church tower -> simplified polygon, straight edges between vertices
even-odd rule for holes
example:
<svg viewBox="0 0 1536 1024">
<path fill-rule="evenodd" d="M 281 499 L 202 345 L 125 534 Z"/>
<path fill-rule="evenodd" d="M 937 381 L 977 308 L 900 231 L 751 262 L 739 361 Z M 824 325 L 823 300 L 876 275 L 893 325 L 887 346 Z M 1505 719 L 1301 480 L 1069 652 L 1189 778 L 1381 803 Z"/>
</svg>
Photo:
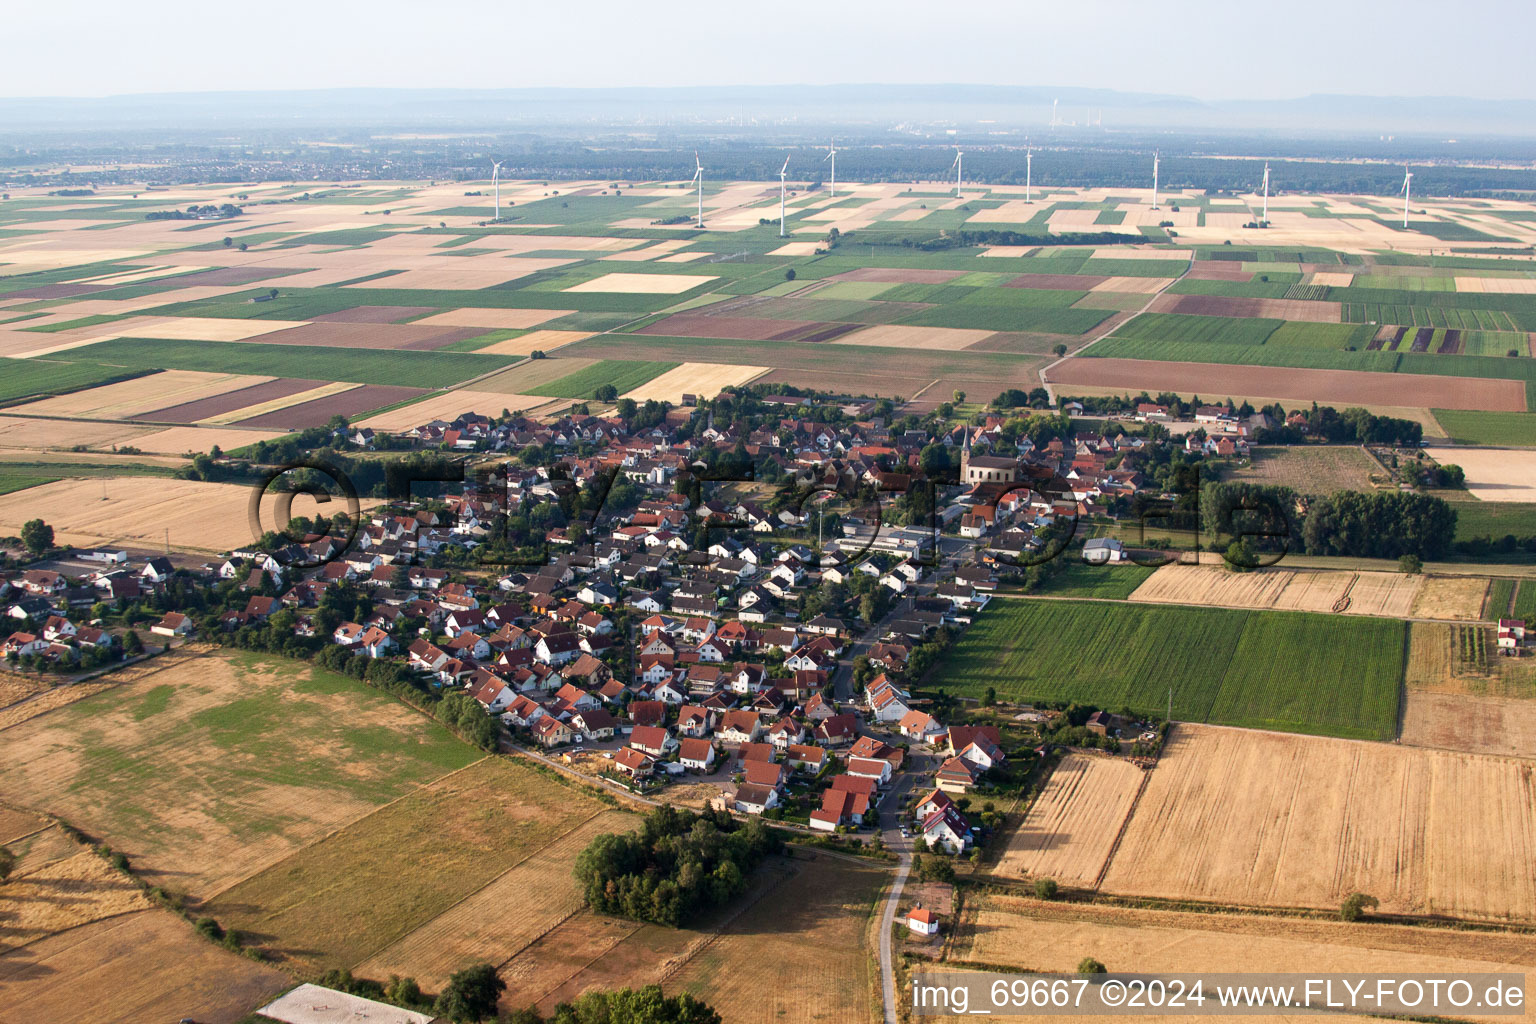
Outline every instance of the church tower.
<svg viewBox="0 0 1536 1024">
<path fill-rule="evenodd" d="M 962 448 L 960 474 L 960 481 L 962 485 L 969 485 L 970 481 L 969 467 L 971 452 L 971 429 L 968 424 L 965 429 L 965 435 Z"/>
</svg>

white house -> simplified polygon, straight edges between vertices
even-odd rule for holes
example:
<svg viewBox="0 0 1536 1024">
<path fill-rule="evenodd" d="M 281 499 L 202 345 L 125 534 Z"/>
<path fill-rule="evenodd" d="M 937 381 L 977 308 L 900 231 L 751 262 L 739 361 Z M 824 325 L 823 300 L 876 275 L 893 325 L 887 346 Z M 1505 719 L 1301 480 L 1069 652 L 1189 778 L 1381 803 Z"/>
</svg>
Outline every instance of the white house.
<svg viewBox="0 0 1536 1024">
<path fill-rule="evenodd" d="M 1127 555 L 1122 542 L 1115 538 L 1095 537 L 1085 542 L 1082 553 L 1083 560 L 1087 563 L 1096 565 L 1121 563 L 1127 560 Z"/>
</svg>

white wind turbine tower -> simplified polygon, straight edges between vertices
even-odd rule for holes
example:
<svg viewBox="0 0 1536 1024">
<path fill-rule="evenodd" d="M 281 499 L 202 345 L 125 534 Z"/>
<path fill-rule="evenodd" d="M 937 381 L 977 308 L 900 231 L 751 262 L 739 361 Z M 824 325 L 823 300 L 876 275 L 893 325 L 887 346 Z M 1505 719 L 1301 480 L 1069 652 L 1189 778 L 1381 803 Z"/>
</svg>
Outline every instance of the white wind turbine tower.
<svg viewBox="0 0 1536 1024">
<path fill-rule="evenodd" d="M 1152 209 L 1155 210 L 1159 209 L 1158 200 L 1158 193 L 1160 154 L 1160 151 L 1154 151 L 1152 198 Z"/>
<path fill-rule="evenodd" d="M 1408 226 L 1409 210 L 1409 205 L 1411 193 L 1411 181 L 1413 174 L 1410 170 L 1406 170 L 1402 188 L 1401 190 L 1404 196 L 1404 202 L 1403 225 L 1406 230 Z"/>
<path fill-rule="evenodd" d="M 828 155 L 824 157 L 824 161 L 829 160 L 831 161 L 829 196 L 835 197 L 835 137 L 830 145 Z"/>
<path fill-rule="evenodd" d="M 781 238 L 786 236 L 786 213 L 785 208 L 786 204 L 785 199 L 787 166 L 790 158 L 788 154 L 780 171 L 781 187 L 780 234 Z"/>
<path fill-rule="evenodd" d="M 1268 162 L 1266 161 L 1263 174 L 1263 213 L 1261 221 L 1261 226 L 1267 226 L 1267 216 L 1270 180 L 1270 168 Z"/>
<path fill-rule="evenodd" d="M 697 183 L 698 189 L 698 205 L 697 228 L 704 228 L 703 213 L 702 165 L 699 160 L 697 151 L 695 151 L 696 167 L 696 173 L 693 180 L 690 184 Z"/>
<path fill-rule="evenodd" d="M 1026 153 L 1026 204 L 1031 204 L 1032 164 L 1032 148 L 1027 146 Z"/>
<path fill-rule="evenodd" d="M 493 171 L 492 180 L 494 196 L 494 206 L 495 204 L 493 219 L 499 221 L 499 171 L 504 161 L 493 161 Z"/>
<path fill-rule="evenodd" d="M 958 199 L 961 195 L 962 175 L 962 152 L 957 146 L 955 162 L 951 165 L 956 169 L 957 174 L 955 194 Z"/>
</svg>

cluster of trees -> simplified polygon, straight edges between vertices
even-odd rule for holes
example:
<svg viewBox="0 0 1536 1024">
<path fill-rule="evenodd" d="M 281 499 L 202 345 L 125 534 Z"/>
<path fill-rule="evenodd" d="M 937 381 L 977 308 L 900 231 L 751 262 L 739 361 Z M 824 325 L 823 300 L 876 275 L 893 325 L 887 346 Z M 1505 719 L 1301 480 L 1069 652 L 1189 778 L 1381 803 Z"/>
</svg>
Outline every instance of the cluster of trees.
<svg viewBox="0 0 1536 1024">
<path fill-rule="evenodd" d="M 903 239 L 903 245 L 931 251 L 965 247 L 994 246 L 1088 245 L 1137 245 L 1152 241 L 1146 235 L 1113 232 L 1045 233 L 1033 234 L 1009 230 L 963 230 L 915 242 L 909 238 Z"/>
<path fill-rule="evenodd" d="M 1297 444 L 1310 437 L 1319 437 L 1331 444 L 1386 444 L 1402 446 L 1417 446 L 1423 438 L 1423 426 L 1417 421 L 1373 414 L 1362 408 L 1353 407 L 1342 410 L 1314 404 L 1311 410 L 1305 412 L 1307 420 L 1305 428 L 1284 426 L 1285 412 L 1277 406 L 1264 408 L 1281 426 L 1257 431 L 1254 437 L 1256 444 Z"/>
<path fill-rule="evenodd" d="M 1370 493 L 1347 491 L 1305 500 L 1289 487 L 1243 483 L 1208 483 L 1199 492 L 1201 526 L 1208 535 L 1236 538 L 1241 533 L 1254 551 L 1299 550 L 1305 554 L 1395 559 L 1407 554 L 1428 560 L 1443 558 L 1450 550 L 1455 535 L 1456 511 L 1439 497 L 1399 491 Z"/>
<path fill-rule="evenodd" d="M 702 912 L 740 895 L 747 887 L 747 875 L 768 855 L 778 850 L 781 842 L 756 818 L 742 825 L 724 811 L 709 810 L 696 814 L 665 805 L 648 814 L 637 832 L 599 835 L 578 857 L 573 873 L 584 890 L 587 905 L 598 912 L 676 927 Z"/>
<path fill-rule="evenodd" d="M 517 1011 L 505 1018 L 506 1024 L 722 1024 L 722 1016 L 710 1006 L 686 993 L 667 997 L 659 985 L 650 985 L 638 990 L 592 991 L 585 993 L 573 1003 L 557 1005 L 550 1017 L 543 1017 L 532 1007 Z"/>
<path fill-rule="evenodd" d="M 1037 387 L 1026 392 L 1017 388 L 1009 388 L 1000 393 L 990 404 L 995 409 L 1008 409 L 1025 407 L 1044 408 L 1049 405 L 1049 393 L 1042 387 Z"/>
<path fill-rule="evenodd" d="M 180 220 L 216 218 L 226 219 L 238 216 L 243 212 L 241 208 L 233 204 L 226 203 L 221 205 L 210 204 L 189 206 L 186 210 L 153 211 L 146 214 L 145 219 L 150 221 L 163 220 Z"/>
</svg>

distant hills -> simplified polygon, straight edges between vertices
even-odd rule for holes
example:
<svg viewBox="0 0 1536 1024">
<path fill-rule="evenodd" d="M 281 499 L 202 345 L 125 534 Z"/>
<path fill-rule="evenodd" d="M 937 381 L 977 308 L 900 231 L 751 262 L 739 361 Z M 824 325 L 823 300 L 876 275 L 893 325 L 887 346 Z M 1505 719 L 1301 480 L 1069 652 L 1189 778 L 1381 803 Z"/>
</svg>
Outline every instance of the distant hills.
<svg viewBox="0 0 1536 1024">
<path fill-rule="evenodd" d="M 1076 142 L 1095 132 L 1208 131 L 1243 134 L 1536 137 L 1536 101 L 1433 97 L 1381 97 L 1350 95 L 1310 95 L 1284 100 L 1202 100 L 1184 96 L 1096 89 L 970 85 L 852 84 L 817 86 L 458 90 L 452 89 L 360 89 L 144 94 L 89 98 L 29 98 L 0 100 L 0 130 L 270 127 L 276 124 L 503 131 L 557 125 L 572 127 L 730 125 L 788 128 L 848 126 L 867 134 L 893 130 L 908 136 L 952 132 L 962 136 L 1026 131 L 1039 138 L 1053 133 Z M 1050 128 L 1054 100 L 1060 125 Z"/>
</svg>

